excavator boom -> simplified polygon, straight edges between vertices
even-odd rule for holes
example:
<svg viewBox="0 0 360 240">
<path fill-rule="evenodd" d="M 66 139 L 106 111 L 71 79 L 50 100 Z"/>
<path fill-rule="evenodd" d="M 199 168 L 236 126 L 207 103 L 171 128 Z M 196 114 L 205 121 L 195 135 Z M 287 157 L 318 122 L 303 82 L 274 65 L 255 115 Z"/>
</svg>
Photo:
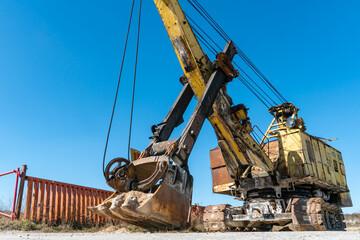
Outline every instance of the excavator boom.
<svg viewBox="0 0 360 240">
<path fill-rule="evenodd" d="M 207 117 L 215 131 L 220 145 L 224 155 L 227 156 L 226 161 L 228 161 L 229 170 L 233 177 L 240 169 L 255 165 L 270 173 L 273 171 L 273 165 L 269 158 L 263 152 L 255 141 L 250 135 L 249 129 L 244 123 L 243 125 L 236 123 L 247 118 L 243 113 L 245 109 L 240 109 L 236 112 L 236 106 L 232 108 L 232 99 L 227 95 L 225 84 L 223 84 L 220 89 L 215 89 L 211 88 L 217 95 L 215 102 L 210 108 L 213 113 Z M 177 0 L 171 0 L 167 1 L 159 0 L 154 0 L 155 4 L 162 19 L 183 70 L 184 74 L 181 81 L 189 83 L 193 92 L 197 99 L 201 97 L 212 72 L 211 62 L 200 46 L 183 11 Z M 235 72 L 233 71 L 227 71 L 222 67 L 223 72 Z M 224 62 L 218 59 L 214 62 Z M 178 159 L 181 161 L 187 161 L 187 159 Z M 181 144 L 188 145 L 181 140 Z M 236 50 L 233 46 L 234 54 Z M 230 65 L 229 69 L 234 69 Z"/>
</svg>

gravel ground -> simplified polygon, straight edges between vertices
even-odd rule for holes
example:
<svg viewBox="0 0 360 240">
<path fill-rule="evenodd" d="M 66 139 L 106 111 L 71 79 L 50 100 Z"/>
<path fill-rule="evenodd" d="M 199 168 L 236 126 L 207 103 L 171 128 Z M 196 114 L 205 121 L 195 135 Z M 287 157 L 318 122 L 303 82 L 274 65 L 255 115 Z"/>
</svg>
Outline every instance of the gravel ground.
<svg viewBox="0 0 360 240">
<path fill-rule="evenodd" d="M 147 239 L 145 240 L 156 239 L 163 239 L 186 240 L 190 239 L 193 240 L 197 239 L 204 240 L 220 239 L 225 240 L 243 239 L 250 240 L 262 239 L 281 240 L 295 240 L 299 239 L 303 240 L 312 239 L 321 240 L 344 239 L 348 240 L 353 239 L 360 239 L 360 231 L 348 232 L 238 232 L 216 233 L 46 233 L 18 232 L 12 231 L 10 232 L 0 232 L 0 239 L 22 239 L 41 240 L 45 239 L 50 240 L 63 240 L 67 239 L 76 240 L 120 240 L 118 239 L 134 240 Z"/>
</svg>

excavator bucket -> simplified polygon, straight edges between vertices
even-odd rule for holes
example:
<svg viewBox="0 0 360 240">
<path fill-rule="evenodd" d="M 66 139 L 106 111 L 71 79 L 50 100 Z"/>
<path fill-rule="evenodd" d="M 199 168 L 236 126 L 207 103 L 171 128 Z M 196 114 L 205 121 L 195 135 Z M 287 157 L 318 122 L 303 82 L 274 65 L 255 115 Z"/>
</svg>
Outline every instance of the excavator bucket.
<svg viewBox="0 0 360 240">
<path fill-rule="evenodd" d="M 167 157 L 161 156 L 140 159 L 119 167 L 115 167 L 115 171 L 109 171 L 116 174 L 108 179 L 108 184 L 116 189 L 113 195 L 97 206 L 89 207 L 91 211 L 101 216 L 116 219 L 142 227 L 150 229 L 181 228 L 185 228 L 188 222 L 191 203 L 193 179 L 191 175 L 186 171 L 171 163 Z M 124 177 L 119 182 L 119 175 Z M 111 161 L 108 166 L 112 163 Z"/>
</svg>

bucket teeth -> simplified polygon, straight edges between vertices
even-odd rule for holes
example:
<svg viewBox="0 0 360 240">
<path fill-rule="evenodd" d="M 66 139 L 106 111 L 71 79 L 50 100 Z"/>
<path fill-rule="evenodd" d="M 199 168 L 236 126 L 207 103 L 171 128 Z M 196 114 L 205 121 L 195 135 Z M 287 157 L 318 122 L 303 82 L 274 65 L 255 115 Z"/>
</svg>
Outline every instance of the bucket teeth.
<svg viewBox="0 0 360 240">
<path fill-rule="evenodd" d="M 170 229 L 179 228 L 184 228 L 188 222 L 189 210 L 191 205 L 192 189 L 193 180 L 191 175 L 187 172 L 181 169 L 175 169 L 178 167 L 173 167 L 168 169 L 163 180 L 156 189 L 155 193 L 148 193 L 134 190 L 127 192 L 117 193 L 97 206 L 88 208 L 93 212 L 101 216 L 119 220 L 149 229 L 162 229 L 166 228 Z"/>
</svg>

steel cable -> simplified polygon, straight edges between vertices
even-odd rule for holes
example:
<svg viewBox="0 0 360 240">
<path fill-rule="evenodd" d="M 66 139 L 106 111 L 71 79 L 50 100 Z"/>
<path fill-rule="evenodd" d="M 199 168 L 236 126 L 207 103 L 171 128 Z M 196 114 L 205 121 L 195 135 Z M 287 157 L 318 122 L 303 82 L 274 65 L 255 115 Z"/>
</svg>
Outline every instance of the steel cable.
<svg viewBox="0 0 360 240">
<path fill-rule="evenodd" d="M 195 34 L 201 43 L 211 52 L 216 56 L 217 53 L 221 50 L 220 46 L 216 44 L 214 40 L 195 22 L 192 18 L 185 13 L 187 17 L 195 26 L 191 24 L 190 24 Z M 245 86 L 268 108 L 272 105 L 270 102 L 271 101 L 276 105 L 277 105 L 271 97 L 253 80 L 235 61 L 234 65 L 238 67 L 242 73 L 260 89 L 270 100 L 270 101 L 263 96 L 258 90 L 243 77 L 240 79 Z M 217 51 L 205 38 L 196 28 L 197 27 L 217 48 Z M 246 83 L 243 82 L 245 81 Z"/>
<path fill-rule="evenodd" d="M 259 99 L 268 109 L 271 105 L 270 102 L 252 85 L 242 76 L 241 75 L 237 78 Z M 211 52 L 216 56 L 217 52 L 211 44 L 194 28 L 193 29 L 195 34 L 201 43 Z M 243 71 L 250 80 L 254 82 L 240 67 L 236 64 L 237 67 Z M 264 103 L 267 102 L 268 104 Z"/>
<path fill-rule="evenodd" d="M 133 114 L 134 102 L 135 90 L 136 82 L 137 68 L 138 56 L 139 44 L 140 34 L 141 16 L 142 4 L 142 0 L 140 0 L 139 9 L 138 27 L 137 32 L 137 40 L 136 47 L 135 62 L 134 73 L 133 86 L 132 95 L 131 110 L 129 128 L 128 149 L 128 160 L 130 160 L 130 150 L 131 138 L 132 128 Z"/>
<path fill-rule="evenodd" d="M 103 173 L 105 177 L 105 161 L 108 144 L 110 134 L 112 125 L 113 118 L 116 106 L 118 93 L 123 69 L 124 63 L 127 47 L 128 41 L 131 25 L 133 13 L 134 6 L 135 0 L 133 0 L 131 7 L 130 15 L 129 20 L 126 37 L 124 47 L 123 53 L 120 70 L 118 80 L 116 91 L 116 92 L 113 105 L 112 112 L 108 129 L 106 141 L 103 158 Z"/>
<path fill-rule="evenodd" d="M 234 44 L 239 51 L 238 55 L 239 55 L 244 62 L 250 67 L 259 78 L 273 93 L 281 102 L 287 102 L 287 101 L 281 94 L 261 72 L 255 65 L 235 43 Z M 187 0 L 192 6 L 210 25 L 226 42 L 230 40 L 230 38 L 226 33 L 220 26 L 210 15 L 201 5 L 197 0 Z M 275 103 L 270 97 L 271 101 Z"/>
<path fill-rule="evenodd" d="M 199 7 L 201 10 L 198 9 L 193 3 L 188 0 L 188 1 L 194 8 L 212 27 L 226 42 L 230 40 L 230 38 L 225 32 L 216 22 L 206 11 L 197 1 L 194 1 Z M 234 42 L 235 47 L 240 50 L 240 55 L 239 55 L 250 68 L 253 68 L 251 63 L 250 65 L 246 59 L 247 58 L 246 56 L 236 44 Z M 264 90 L 259 87 L 259 89 L 267 95 L 271 101 L 277 105 L 273 99 L 266 94 Z M 259 74 L 258 76 L 260 78 L 261 78 Z M 268 100 L 265 101 L 269 102 Z M 252 81 L 255 83 L 253 80 Z"/>
</svg>

